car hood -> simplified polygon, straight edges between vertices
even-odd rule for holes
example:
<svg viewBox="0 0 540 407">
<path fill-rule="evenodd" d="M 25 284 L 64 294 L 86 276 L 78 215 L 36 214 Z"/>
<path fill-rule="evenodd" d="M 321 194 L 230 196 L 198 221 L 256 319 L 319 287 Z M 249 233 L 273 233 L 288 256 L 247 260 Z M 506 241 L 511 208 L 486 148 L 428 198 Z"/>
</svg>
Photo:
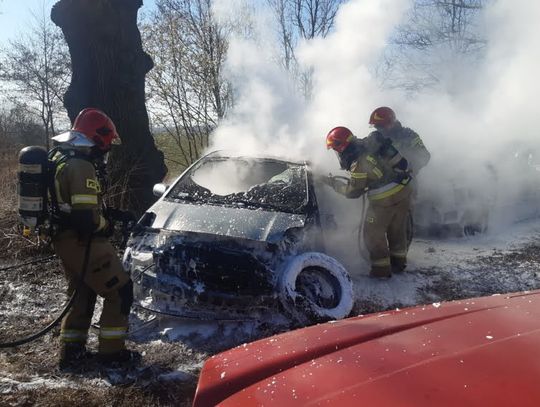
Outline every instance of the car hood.
<svg viewBox="0 0 540 407">
<path fill-rule="evenodd" d="M 173 231 L 192 232 L 219 235 L 252 240 L 272 242 L 280 241 L 287 229 L 305 226 L 306 215 L 302 215 L 279 212 L 241 208 L 232 208 L 220 206 L 204 205 L 171 202 L 160 200 L 148 210 L 156 215 L 151 228 L 165 229 Z"/>
<path fill-rule="evenodd" d="M 210 358 L 203 366 L 194 403 L 194 407 L 211 405 L 230 406 L 287 405 L 393 406 L 400 405 L 412 406 L 505 405 L 536 406 L 540 397 L 540 387 L 537 382 L 540 373 L 540 291 L 436 304 L 358 317 L 297 330 L 241 346 Z"/>
</svg>

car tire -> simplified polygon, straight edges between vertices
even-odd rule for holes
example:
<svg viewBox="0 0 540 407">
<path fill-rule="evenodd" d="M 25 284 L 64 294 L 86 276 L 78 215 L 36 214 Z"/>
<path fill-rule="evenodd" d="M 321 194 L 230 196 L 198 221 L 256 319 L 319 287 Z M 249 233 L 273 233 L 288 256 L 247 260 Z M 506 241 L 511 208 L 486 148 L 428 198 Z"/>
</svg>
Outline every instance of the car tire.
<svg viewBox="0 0 540 407">
<path fill-rule="evenodd" d="M 279 299 L 284 311 L 293 321 L 305 325 L 311 323 L 340 319 L 348 316 L 353 306 L 353 291 L 351 279 L 345 268 L 334 258 L 319 252 L 308 252 L 290 258 L 284 265 L 279 276 Z"/>
<path fill-rule="evenodd" d="M 474 236 L 478 234 L 482 234 L 486 232 L 488 225 L 488 218 L 489 214 L 487 210 L 483 210 L 480 214 L 473 214 L 467 213 L 464 217 L 468 221 L 464 222 L 463 231 L 463 236 Z"/>
</svg>

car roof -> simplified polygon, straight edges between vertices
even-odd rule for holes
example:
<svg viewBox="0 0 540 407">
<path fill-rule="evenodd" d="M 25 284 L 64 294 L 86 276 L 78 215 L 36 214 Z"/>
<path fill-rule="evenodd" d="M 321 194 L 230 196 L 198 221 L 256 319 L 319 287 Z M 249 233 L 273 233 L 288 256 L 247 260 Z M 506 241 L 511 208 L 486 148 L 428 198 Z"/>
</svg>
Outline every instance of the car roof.
<svg viewBox="0 0 540 407">
<path fill-rule="evenodd" d="M 301 329 L 240 346 L 210 358 L 203 366 L 194 402 L 194 407 L 219 404 L 223 406 L 282 405 L 397 406 L 449 406 L 478 405 L 501 406 L 505 405 L 536 406 L 540 398 L 540 290 L 435 304 L 361 316 Z"/>
</svg>

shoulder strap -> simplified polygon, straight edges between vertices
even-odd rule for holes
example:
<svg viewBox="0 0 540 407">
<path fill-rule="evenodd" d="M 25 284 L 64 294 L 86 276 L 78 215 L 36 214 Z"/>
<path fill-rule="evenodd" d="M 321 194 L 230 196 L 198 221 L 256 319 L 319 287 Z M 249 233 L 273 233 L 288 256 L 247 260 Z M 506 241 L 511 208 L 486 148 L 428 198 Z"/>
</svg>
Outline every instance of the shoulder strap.
<svg viewBox="0 0 540 407">
<path fill-rule="evenodd" d="M 53 217 L 58 217 L 60 213 L 59 209 L 57 193 L 55 183 L 56 172 L 59 166 L 65 163 L 72 158 L 82 159 L 87 161 L 92 162 L 87 155 L 81 153 L 75 150 L 64 150 L 59 147 L 55 147 L 49 151 L 48 156 L 47 188 L 51 199 L 51 210 Z"/>
</svg>

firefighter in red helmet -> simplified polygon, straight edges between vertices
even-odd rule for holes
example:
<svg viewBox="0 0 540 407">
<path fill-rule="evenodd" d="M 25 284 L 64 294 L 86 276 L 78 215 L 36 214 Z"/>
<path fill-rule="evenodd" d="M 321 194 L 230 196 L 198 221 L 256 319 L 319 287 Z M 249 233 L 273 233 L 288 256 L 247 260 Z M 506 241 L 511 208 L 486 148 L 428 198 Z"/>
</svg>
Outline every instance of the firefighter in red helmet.
<svg viewBox="0 0 540 407">
<path fill-rule="evenodd" d="M 410 205 L 411 188 L 409 184 L 411 180 L 407 160 L 403 158 L 390 141 L 378 132 L 374 132 L 364 139 L 357 139 L 347 127 L 336 127 L 329 132 L 326 138 L 327 149 L 332 149 L 337 153 L 341 168 L 350 172 L 350 178 L 347 184 L 329 182 L 335 191 L 349 198 L 357 198 L 367 193 L 369 204 L 364 221 L 363 238 L 370 255 L 371 267 L 370 276 L 378 278 L 389 278 L 392 274 L 401 272 L 405 269 L 408 245 L 406 230 L 407 216 Z"/>
<path fill-rule="evenodd" d="M 378 131 L 390 139 L 399 152 L 408 160 L 411 173 L 416 176 L 423 167 L 426 166 L 430 159 L 430 154 L 419 135 L 411 129 L 403 126 L 397 118 L 395 113 L 391 108 L 383 106 L 375 109 L 371 114 L 369 120 L 369 124 L 373 126 Z"/>
<path fill-rule="evenodd" d="M 103 210 L 102 197 L 105 181 L 100 176 L 103 160 L 118 136 L 114 123 L 103 111 L 93 108 L 87 108 L 78 113 L 71 130 L 54 137 L 55 147 L 51 153 L 54 164 L 54 190 L 51 199 L 58 230 L 52 238 L 54 250 L 63 263 L 70 293 L 79 288 L 73 305 L 62 322 L 60 337 L 60 368 L 70 367 L 92 355 L 86 351 L 87 336 L 94 310 L 97 294 L 104 299 L 100 322 L 98 357 L 103 362 L 121 362 L 133 359 L 137 354 L 124 348 L 128 327 L 128 317 L 133 300 L 133 290 L 131 278 L 124 270 L 115 250 L 107 238 L 110 234 L 112 221 Z M 88 242 L 90 242 L 84 282 L 79 283 Z M 129 213 L 115 210 L 116 215 L 121 214 L 125 220 L 132 217 Z"/>
</svg>

